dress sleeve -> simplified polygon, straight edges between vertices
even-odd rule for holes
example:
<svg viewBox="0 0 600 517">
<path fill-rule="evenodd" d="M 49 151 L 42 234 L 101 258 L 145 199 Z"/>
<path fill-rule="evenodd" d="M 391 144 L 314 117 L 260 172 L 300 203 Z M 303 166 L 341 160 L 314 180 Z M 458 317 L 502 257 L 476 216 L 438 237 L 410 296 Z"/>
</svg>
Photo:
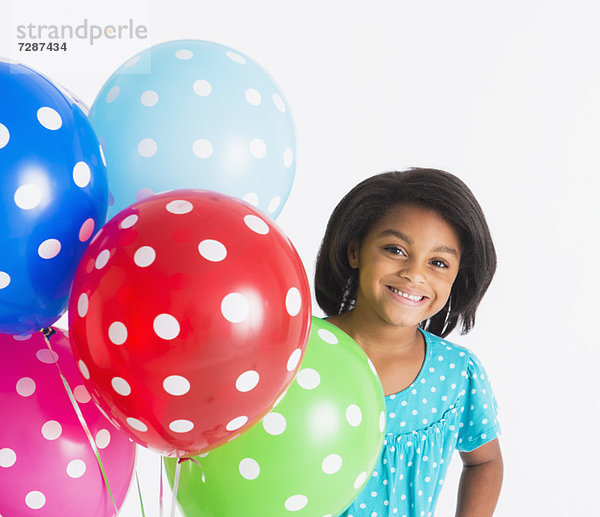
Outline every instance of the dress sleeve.
<svg viewBox="0 0 600 517">
<path fill-rule="evenodd" d="M 459 403 L 461 415 L 457 447 L 458 451 L 469 452 L 500 436 L 500 426 L 498 420 L 496 401 L 484 368 L 474 354 L 470 351 L 468 366 L 465 374 L 466 380 L 463 394 Z"/>
</svg>

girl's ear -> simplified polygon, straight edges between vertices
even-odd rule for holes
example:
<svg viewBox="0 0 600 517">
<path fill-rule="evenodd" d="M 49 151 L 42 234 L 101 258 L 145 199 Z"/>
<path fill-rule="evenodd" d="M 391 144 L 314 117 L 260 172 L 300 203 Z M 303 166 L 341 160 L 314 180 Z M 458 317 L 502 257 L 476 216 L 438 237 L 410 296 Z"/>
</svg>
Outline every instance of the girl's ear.
<svg viewBox="0 0 600 517">
<path fill-rule="evenodd" d="M 357 239 L 353 239 L 348 245 L 347 248 L 347 252 L 349 264 L 351 268 L 356 269 L 358 268 L 359 248 L 359 244 Z"/>
</svg>

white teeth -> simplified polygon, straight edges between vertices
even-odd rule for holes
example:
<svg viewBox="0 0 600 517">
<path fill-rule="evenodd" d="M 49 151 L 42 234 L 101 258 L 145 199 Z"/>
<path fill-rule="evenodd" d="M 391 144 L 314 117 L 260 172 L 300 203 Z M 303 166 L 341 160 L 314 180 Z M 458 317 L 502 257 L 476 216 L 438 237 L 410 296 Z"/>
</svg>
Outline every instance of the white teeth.
<svg viewBox="0 0 600 517">
<path fill-rule="evenodd" d="M 389 286 L 390 289 L 395 293 L 400 295 L 405 298 L 409 299 L 413 301 L 421 301 L 424 297 L 425 296 L 420 296 L 410 295 L 403 292 L 393 287 Z"/>
</svg>

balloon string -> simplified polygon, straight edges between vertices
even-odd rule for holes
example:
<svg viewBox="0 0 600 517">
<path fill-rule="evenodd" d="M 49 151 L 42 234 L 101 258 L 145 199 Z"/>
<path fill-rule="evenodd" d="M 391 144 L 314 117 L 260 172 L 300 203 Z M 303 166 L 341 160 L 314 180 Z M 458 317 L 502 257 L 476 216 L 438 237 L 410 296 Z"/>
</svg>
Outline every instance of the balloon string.
<svg viewBox="0 0 600 517">
<path fill-rule="evenodd" d="M 173 497 L 171 509 L 171 517 L 175 517 L 175 512 L 177 496 L 178 489 L 180 476 L 181 467 L 182 459 L 179 459 L 177 462 L 174 481 L 173 490 Z"/>
<path fill-rule="evenodd" d="M 163 458 L 164 457 L 160 456 L 160 469 L 159 490 L 159 512 L 160 517 L 163 517 L 164 504 L 163 491 Z"/>
<path fill-rule="evenodd" d="M 138 493 L 140 504 L 142 515 L 142 517 L 145 517 L 145 514 L 143 500 L 142 496 L 141 491 L 138 474 L 136 470 L 136 480 Z"/>
<path fill-rule="evenodd" d="M 100 456 L 100 454 L 93 437 L 70 387 L 58 363 L 54 358 L 56 355 L 51 346 L 50 337 L 56 333 L 55 329 L 48 327 L 41 329 L 41 332 L 62 380 L 66 392 L 73 407 L 85 434 L 93 450 L 99 467 L 106 487 L 111 499 L 117 517 L 119 516 L 119 512 L 116 503 L 109 485 L 108 481 Z"/>
</svg>

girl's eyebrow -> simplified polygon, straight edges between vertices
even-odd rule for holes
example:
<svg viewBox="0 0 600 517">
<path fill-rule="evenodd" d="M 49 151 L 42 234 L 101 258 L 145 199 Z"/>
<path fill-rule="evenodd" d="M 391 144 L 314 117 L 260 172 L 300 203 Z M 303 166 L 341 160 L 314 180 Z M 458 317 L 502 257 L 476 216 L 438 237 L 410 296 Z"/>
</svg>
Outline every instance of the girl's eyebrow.
<svg viewBox="0 0 600 517">
<path fill-rule="evenodd" d="M 414 244 L 414 240 L 402 233 L 396 230 L 391 229 L 387 229 L 382 231 L 379 235 L 381 237 L 392 235 L 406 242 L 411 245 Z M 448 253 L 454 255 L 458 257 L 458 253 L 456 249 L 443 245 L 434 248 L 431 252 L 441 252 Z"/>
<path fill-rule="evenodd" d="M 382 237 L 389 235 L 392 235 L 402 240 L 403 240 L 409 244 L 414 244 L 414 243 L 413 239 L 400 232 L 396 230 L 390 229 L 386 229 L 381 232 L 379 236 Z"/>
<path fill-rule="evenodd" d="M 458 251 L 453 248 L 448 247 L 443 245 L 437 247 L 432 250 L 434 252 L 443 252 L 447 253 L 452 254 L 458 257 Z"/>
</svg>

